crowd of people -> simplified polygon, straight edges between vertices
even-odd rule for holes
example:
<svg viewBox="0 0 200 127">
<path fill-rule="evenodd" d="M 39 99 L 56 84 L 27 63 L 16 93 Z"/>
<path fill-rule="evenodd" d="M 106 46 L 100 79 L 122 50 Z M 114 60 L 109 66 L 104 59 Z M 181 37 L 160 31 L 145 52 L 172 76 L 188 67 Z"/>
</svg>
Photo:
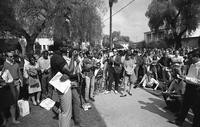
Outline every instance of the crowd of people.
<svg viewBox="0 0 200 127">
<path fill-rule="evenodd" d="M 28 54 L 24 57 L 16 50 L 1 53 L 0 60 L 0 70 L 1 74 L 0 83 L 0 111 L 3 121 L 2 125 L 6 125 L 6 121 L 5 111 L 10 110 L 13 123 L 18 124 L 19 122 L 16 117 L 17 109 L 18 109 L 17 102 L 21 98 L 29 100 L 35 106 L 39 105 L 42 99 L 50 98 L 56 102 L 56 103 L 52 110 L 55 114 L 55 119 L 59 119 L 59 127 L 67 127 L 71 126 L 71 119 L 73 119 L 74 123 L 80 125 L 79 118 L 80 109 L 88 110 L 92 107 L 91 102 L 95 102 L 95 95 L 99 93 L 106 94 L 110 94 L 112 91 L 120 97 L 132 96 L 132 89 L 139 87 L 146 89 L 152 89 L 153 91 L 160 90 L 167 105 L 167 108 L 173 111 L 178 118 L 173 123 L 178 125 L 182 125 L 190 108 L 192 108 L 194 114 L 193 127 L 200 127 L 200 81 L 199 77 L 200 73 L 200 54 L 199 50 L 189 48 L 185 48 L 177 50 L 171 48 L 165 49 L 138 49 L 120 50 L 116 49 L 108 50 L 90 50 L 84 51 L 65 47 L 61 44 L 56 44 L 51 50 L 54 52 L 44 51 L 40 54 Z M 63 75 L 60 80 L 62 81 L 71 80 L 71 88 L 65 94 L 61 93 L 50 85 L 49 82 L 52 77 L 58 73 L 60 71 Z M 75 102 L 80 101 L 80 105 Z"/>
</svg>

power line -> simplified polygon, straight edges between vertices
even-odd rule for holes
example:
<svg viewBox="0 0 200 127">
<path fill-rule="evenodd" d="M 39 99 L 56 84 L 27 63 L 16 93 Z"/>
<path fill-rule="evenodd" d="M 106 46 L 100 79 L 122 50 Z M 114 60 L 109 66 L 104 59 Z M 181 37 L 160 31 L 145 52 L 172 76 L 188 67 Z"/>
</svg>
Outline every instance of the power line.
<svg viewBox="0 0 200 127">
<path fill-rule="evenodd" d="M 133 0 L 131 1 L 123 7 L 113 14 L 112 17 L 120 12 L 131 4 L 136 0 Z M 106 19 L 103 21 L 104 22 L 110 19 L 110 17 Z"/>
</svg>

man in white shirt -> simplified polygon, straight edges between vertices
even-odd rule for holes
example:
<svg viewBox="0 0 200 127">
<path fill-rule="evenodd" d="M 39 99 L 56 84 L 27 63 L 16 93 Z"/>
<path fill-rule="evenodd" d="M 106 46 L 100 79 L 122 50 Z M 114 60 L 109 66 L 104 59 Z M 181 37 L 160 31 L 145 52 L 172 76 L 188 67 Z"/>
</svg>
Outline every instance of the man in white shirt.
<svg viewBox="0 0 200 127">
<path fill-rule="evenodd" d="M 47 97 L 50 91 L 49 92 L 49 87 L 50 87 L 48 82 L 49 82 L 51 77 L 50 70 L 50 58 L 48 52 L 49 51 L 43 51 L 43 53 L 42 58 L 41 56 L 38 60 L 39 67 L 41 71 L 41 79 L 42 91 L 42 95 L 43 97 Z"/>
<path fill-rule="evenodd" d="M 179 51 L 177 49 L 175 52 L 175 56 L 171 58 L 172 62 L 173 69 L 179 74 L 182 74 L 181 67 L 182 69 L 184 58 L 183 57 L 179 55 Z"/>
<path fill-rule="evenodd" d="M 198 51 L 196 54 L 195 52 L 191 60 L 192 61 L 192 65 L 191 63 L 188 73 L 186 77 L 182 76 L 179 77 L 186 81 L 186 89 L 184 94 L 182 107 L 179 115 L 177 119 L 174 121 L 172 122 L 175 123 L 177 125 L 182 125 L 187 115 L 190 108 L 192 108 L 194 115 L 193 122 L 193 126 L 191 127 L 200 127 L 200 55 Z"/>
</svg>

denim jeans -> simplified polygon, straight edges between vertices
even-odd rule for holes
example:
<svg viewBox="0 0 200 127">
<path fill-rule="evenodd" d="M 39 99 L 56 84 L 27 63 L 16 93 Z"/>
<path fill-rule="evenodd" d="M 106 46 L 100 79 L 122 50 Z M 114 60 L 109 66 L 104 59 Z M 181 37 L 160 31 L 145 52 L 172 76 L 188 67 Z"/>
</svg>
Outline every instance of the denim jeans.
<svg viewBox="0 0 200 127">
<path fill-rule="evenodd" d="M 95 80 L 95 76 L 90 77 L 86 76 L 85 79 L 86 83 L 85 90 L 85 100 L 88 101 L 89 101 L 89 98 L 93 98 L 94 94 L 94 88 Z"/>
</svg>

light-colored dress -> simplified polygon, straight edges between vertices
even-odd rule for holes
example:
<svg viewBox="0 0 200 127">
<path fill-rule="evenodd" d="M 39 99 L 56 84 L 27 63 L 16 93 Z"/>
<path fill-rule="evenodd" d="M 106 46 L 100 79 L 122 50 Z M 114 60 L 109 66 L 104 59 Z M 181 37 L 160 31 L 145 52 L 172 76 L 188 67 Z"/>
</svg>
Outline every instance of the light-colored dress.
<svg viewBox="0 0 200 127">
<path fill-rule="evenodd" d="M 31 64 L 26 65 L 24 74 L 25 78 L 28 78 L 28 84 L 29 82 L 28 90 L 29 94 L 30 94 L 38 92 L 42 91 L 41 90 L 41 84 L 39 80 L 38 71 L 37 73 L 37 68 L 39 68 L 39 65 L 36 63 L 35 65 L 31 65 Z"/>
</svg>

